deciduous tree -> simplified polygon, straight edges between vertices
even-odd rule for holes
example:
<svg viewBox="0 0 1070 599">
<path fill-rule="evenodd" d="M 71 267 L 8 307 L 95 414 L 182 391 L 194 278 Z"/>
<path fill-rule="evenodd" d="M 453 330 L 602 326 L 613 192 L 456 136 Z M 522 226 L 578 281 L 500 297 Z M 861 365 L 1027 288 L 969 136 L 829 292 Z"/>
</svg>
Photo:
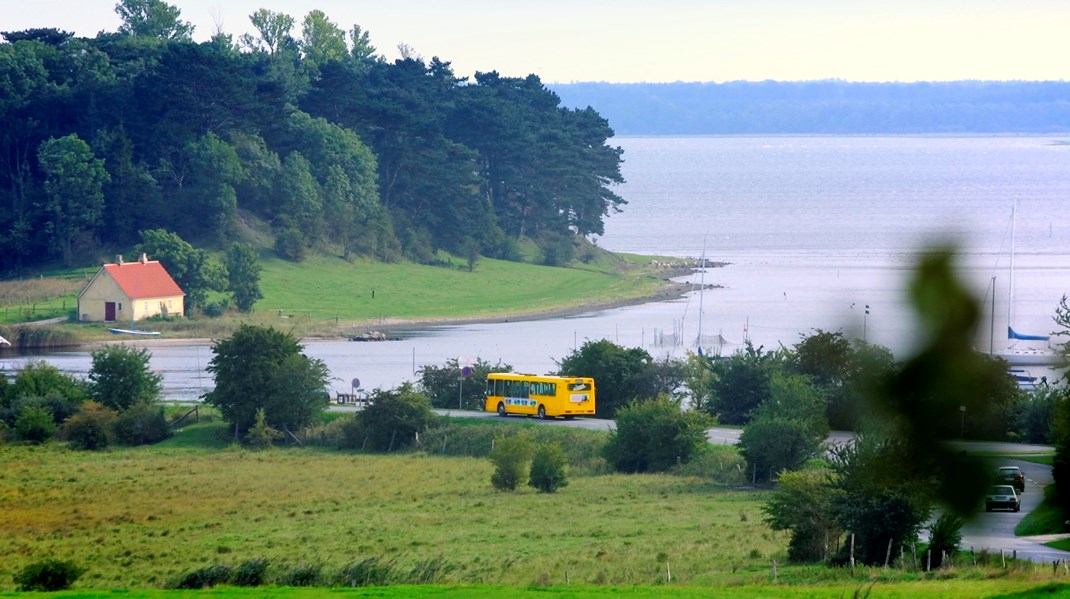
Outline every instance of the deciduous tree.
<svg viewBox="0 0 1070 599">
<path fill-rule="evenodd" d="M 214 356 L 206 369 L 215 376 L 215 388 L 203 396 L 205 402 L 219 408 L 224 418 L 233 425 L 236 439 L 241 439 L 255 423 L 257 410 L 263 409 L 268 426 L 285 431 L 294 431 L 310 423 L 313 417 L 326 407 L 326 385 L 329 379 L 328 369 L 322 361 L 305 355 L 300 344 L 291 334 L 278 331 L 274 328 L 242 324 L 229 338 L 217 341 L 213 345 Z"/>
<path fill-rule="evenodd" d="M 41 144 L 37 154 L 40 167 L 45 174 L 44 188 L 47 199 L 43 209 L 47 215 L 48 233 L 55 238 L 66 266 L 73 266 L 73 250 L 75 241 L 80 236 L 92 233 L 101 222 L 104 206 L 103 186 L 110 179 L 102 160 L 97 159 L 88 145 L 74 133 L 58 139 L 51 139 Z"/>
<path fill-rule="evenodd" d="M 256 301 L 263 297 L 259 284 L 261 268 L 258 261 L 258 255 L 256 249 L 248 244 L 232 244 L 227 251 L 225 259 L 225 266 L 228 278 L 228 289 L 232 294 L 237 308 L 243 312 L 250 312 Z"/>
<path fill-rule="evenodd" d="M 102 405 L 117 411 L 122 411 L 135 404 L 144 402 L 151 403 L 158 400 L 161 389 L 162 375 L 152 371 L 150 367 L 151 354 L 147 349 L 121 345 L 108 345 L 91 351 L 92 363 L 88 376 L 92 397 Z"/>
</svg>

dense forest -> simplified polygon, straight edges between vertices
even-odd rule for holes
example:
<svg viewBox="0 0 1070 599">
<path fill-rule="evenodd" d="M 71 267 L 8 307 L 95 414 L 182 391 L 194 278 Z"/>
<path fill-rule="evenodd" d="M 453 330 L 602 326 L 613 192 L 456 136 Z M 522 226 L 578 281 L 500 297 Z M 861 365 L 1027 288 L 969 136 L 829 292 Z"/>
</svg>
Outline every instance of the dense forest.
<svg viewBox="0 0 1070 599">
<path fill-rule="evenodd" d="M 434 261 L 436 251 L 517 259 L 519 239 L 533 239 L 547 263 L 568 261 L 575 238 L 602 232 L 604 218 L 624 203 L 610 187 L 620 180 L 621 151 L 606 142 L 613 134 L 607 121 L 591 108 L 569 109 L 535 76 L 511 79 L 492 72 L 462 78 L 438 57 L 426 60 L 402 46 L 400 60 L 384 60 L 358 25 L 346 31 L 317 10 L 300 20 L 262 8 L 250 17 L 256 33 L 234 38 L 221 32 L 202 44 L 191 41 L 192 28 L 177 8 L 158 0 L 120 0 L 115 7 L 123 22 L 118 30 L 83 39 L 53 28 L 3 32 L 0 47 L 0 270 L 9 275 L 50 264 L 87 264 L 138 242 L 141 230 L 166 229 L 198 245 L 219 247 L 250 231 L 270 231 L 270 246 L 283 257 L 300 261 L 310 250 L 391 260 Z"/>
<path fill-rule="evenodd" d="M 808 134 L 961 134 L 984 133 L 1070 133 L 1070 82 L 1003 82 L 979 81 L 891 83 L 864 83 L 831 80 L 802 82 L 652 83 L 616 84 L 602 83 L 551 84 L 565 106 L 595 106 L 620 135 Z"/>
</svg>

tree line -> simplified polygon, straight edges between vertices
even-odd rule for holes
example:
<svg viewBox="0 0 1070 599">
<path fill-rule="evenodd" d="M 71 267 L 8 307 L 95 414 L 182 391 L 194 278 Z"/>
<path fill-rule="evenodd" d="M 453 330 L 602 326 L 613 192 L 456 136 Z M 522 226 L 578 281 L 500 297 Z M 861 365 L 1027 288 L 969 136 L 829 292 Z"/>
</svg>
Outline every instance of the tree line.
<svg viewBox="0 0 1070 599">
<path fill-rule="evenodd" d="M 1070 130 L 1070 81 L 982 81 L 862 83 L 837 80 L 803 81 L 632 83 L 591 82 L 550 85 L 567 106 L 597 106 L 621 135 L 828 134 L 844 135 L 875 134 L 1063 133 Z"/>
<path fill-rule="evenodd" d="M 490 72 L 461 77 L 438 56 L 427 60 L 404 46 L 400 60 L 384 60 L 358 25 L 346 30 L 315 9 L 301 19 L 262 8 L 249 17 L 256 32 L 237 38 L 220 32 L 204 43 L 192 42 L 193 25 L 181 19 L 180 10 L 159 0 L 120 0 L 115 8 L 123 22 L 118 30 L 83 39 L 53 28 L 1 32 L 0 59 L 0 266 L 5 271 L 61 261 L 66 265 L 138 242 L 140 231 L 163 229 L 203 247 L 233 240 L 247 218 L 269 223 L 275 252 L 288 259 L 301 260 L 309 250 L 384 260 L 432 260 L 437 250 L 517 260 L 519 239 L 534 239 L 548 263 L 568 261 L 575 238 L 603 232 L 603 218 L 624 204 L 610 187 L 620 181 L 621 150 L 606 144 L 614 131 L 594 109 L 569 109 L 534 75 L 517 79 Z"/>
</svg>

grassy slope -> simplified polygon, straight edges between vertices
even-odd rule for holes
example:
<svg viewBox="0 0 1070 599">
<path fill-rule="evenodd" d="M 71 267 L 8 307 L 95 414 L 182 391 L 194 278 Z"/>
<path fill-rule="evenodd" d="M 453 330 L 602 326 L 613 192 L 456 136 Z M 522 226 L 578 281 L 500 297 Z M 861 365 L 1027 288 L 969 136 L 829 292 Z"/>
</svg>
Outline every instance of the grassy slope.
<svg viewBox="0 0 1070 599">
<path fill-rule="evenodd" d="M 651 274 L 642 274 L 632 268 L 615 271 L 607 266 L 596 270 L 556 268 L 482 258 L 472 273 L 465 269 L 425 266 L 408 263 L 393 264 L 365 261 L 349 263 L 340 260 L 320 257 L 298 264 L 271 258 L 264 262 L 262 288 L 265 298 L 256 305 L 256 311 L 290 311 L 300 314 L 311 312 L 313 317 L 352 320 L 372 320 L 382 318 L 418 319 L 461 317 L 488 317 L 565 307 L 581 303 L 601 302 L 645 296 L 654 293 L 664 281 Z"/>
<path fill-rule="evenodd" d="M 261 286 L 264 298 L 255 305 L 253 315 L 235 315 L 236 320 L 269 320 L 284 316 L 302 320 L 301 330 L 310 333 L 333 324 L 378 322 L 382 319 L 425 320 L 456 318 L 490 318 L 655 296 L 664 286 L 666 273 L 650 266 L 650 257 L 595 252 L 596 260 L 570 268 L 556 268 L 482 258 L 471 273 L 456 259 L 453 267 L 367 261 L 351 262 L 319 255 L 298 264 L 281 260 L 266 253 L 262 263 Z M 59 273 L 52 279 L 0 282 L 0 324 L 10 324 L 53 317 L 67 316 L 76 304 L 76 296 L 87 279 L 85 269 Z M 213 331 L 210 323 L 161 323 L 156 327 L 170 336 L 211 336 L 220 331 Z M 97 324 L 69 326 L 83 333 L 104 332 Z"/>
</svg>

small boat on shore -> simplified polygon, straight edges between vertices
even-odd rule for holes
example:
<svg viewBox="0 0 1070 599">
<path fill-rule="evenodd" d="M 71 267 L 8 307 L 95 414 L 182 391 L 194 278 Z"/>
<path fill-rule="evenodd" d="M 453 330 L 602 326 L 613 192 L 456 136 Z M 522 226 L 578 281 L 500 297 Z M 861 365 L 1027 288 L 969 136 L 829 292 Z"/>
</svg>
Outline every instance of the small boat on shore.
<svg viewBox="0 0 1070 599">
<path fill-rule="evenodd" d="M 109 332 L 117 335 L 122 334 L 140 336 L 158 336 L 162 333 L 158 331 L 146 331 L 131 329 L 110 328 Z"/>
</svg>

